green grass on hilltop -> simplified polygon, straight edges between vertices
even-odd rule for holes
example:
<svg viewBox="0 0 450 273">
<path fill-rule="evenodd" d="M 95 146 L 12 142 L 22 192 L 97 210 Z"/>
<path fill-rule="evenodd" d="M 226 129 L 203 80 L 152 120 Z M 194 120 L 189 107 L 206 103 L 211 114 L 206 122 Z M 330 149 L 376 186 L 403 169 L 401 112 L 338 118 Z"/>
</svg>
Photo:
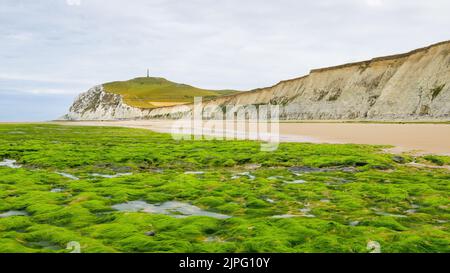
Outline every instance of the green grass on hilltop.
<svg viewBox="0 0 450 273">
<path fill-rule="evenodd" d="M 118 81 L 104 84 L 104 89 L 108 92 L 122 95 L 125 103 L 131 106 L 142 108 L 156 108 L 164 106 L 168 106 L 193 102 L 194 97 L 202 97 L 205 99 L 209 99 L 220 96 L 232 94 L 238 92 L 233 90 L 209 90 L 197 88 L 190 85 L 175 83 L 162 78 L 148 77 L 150 78 L 143 77 L 125 81 Z"/>
<path fill-rule="evenodd" d="M 0 167 L 0 216 L 0 252 L 66 252 L 67 243 L 73 241 L 80 242 L 82 252 L 362 252 L 368 252 L 367 243 L 374 240 L 380 244 L 382 252 L 450 252 L 450 174 L 448 170 L 410 167 L 407 163 L 416 160 L 441 165 L 450 162 L 448 157 L 415 158 L 405 155 L 401 157 L 382 153 L 383 146 L 333 144 L 282 143 L 275 152 L 263 152 L 256 141 L 176 141 L 168 134 L 162 134 L 140 129 L 109 127 L 91 127 L 38 124 L 2 124 L 0 128 L 0 163 L 5 159 L 16 160 L 21 168 Z M 114 210 L 112 206 L 120 203 L 139 200 L 152 204 L 174 201 L 192 204 L 206 211 L 229 215 L 228 220 L 203 216 L 178 217 L 147 212 L 126 212 Z M 101 177 L 95 174 L 129 173 L 112 179 Z M 314 172 L 295 173 L 289 168 L 294 167 Z M 73 175 L 80 179 L 75 180 L 62 176 L 61 172 Z M 27 215 L 7 216 L 12 211 L 17 211 Z M 290 218 L 272 217 L 291 214 Z M 198 174 L 185 171 L 203 171 Z"/>
</svg>

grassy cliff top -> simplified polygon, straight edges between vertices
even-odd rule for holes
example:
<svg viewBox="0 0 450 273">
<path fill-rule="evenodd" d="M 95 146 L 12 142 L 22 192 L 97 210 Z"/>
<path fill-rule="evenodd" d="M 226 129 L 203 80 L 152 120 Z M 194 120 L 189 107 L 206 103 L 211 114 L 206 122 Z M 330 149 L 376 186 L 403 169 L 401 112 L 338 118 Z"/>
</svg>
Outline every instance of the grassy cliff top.
<svg viewBox="0 0 450 273">
<path fill-rule="evenodd" d="M 194 101 L 194 97 L 200 97 L 207 99 L 239 92 L 234 90 L 210 90 L 197 88 L 189 85 L 172 82 L 163 78 L 151 77 L 141 77 L 126 81 L 119 81 L 107 83 L 103 85 L 106 92 L 108 92 L 122 95 L 125 103 L 131 106 L 148 109 L 189 103 Z"/>
</svg>

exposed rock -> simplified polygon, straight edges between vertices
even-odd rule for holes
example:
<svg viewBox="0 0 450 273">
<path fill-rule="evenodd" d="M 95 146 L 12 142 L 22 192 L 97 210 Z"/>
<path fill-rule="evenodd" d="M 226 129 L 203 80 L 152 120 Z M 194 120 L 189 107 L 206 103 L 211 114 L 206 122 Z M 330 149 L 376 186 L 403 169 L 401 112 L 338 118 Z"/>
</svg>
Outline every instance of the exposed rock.
<svg viewBox="0 0 450 273">
<path fill-rule="evenodd" d="M 79 95 L 78 97 L 70 108 L 68 114 L 64 115 L 61 119 L 68 120 L 114 120 L 123 119 L 142 118 L 149 115 L 150 111 L 129 106 L 124 103 L 120 95 L 105 92 L 102 85 L 98 85 Z"/>
<path fill-rule="evenodd" d="M 392 159 L 393 161 L 400 164 L 404 164 L 406 161 L 404 157 L 396 155 L 397 156 L 393 156 Z"/>
</svg>

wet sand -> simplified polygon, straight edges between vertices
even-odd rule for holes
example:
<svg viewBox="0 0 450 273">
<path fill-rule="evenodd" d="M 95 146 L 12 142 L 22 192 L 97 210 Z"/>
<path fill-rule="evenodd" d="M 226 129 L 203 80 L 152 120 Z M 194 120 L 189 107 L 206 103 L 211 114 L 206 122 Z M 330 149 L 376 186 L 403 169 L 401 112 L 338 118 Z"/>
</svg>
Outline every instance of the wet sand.
<svg viewBox="0 0 450 273">
<path fill-rule="evenodd" d="M 389 150 L 389 152 L 397 153 L 404 152 L 413 152 L 416 154 L 429 154 L 450 155 L 450 124 L 416 124 L 412 123 L 400 124 L 374 123 L 304 123 L 288 122 L 279 124 L 280 142 L 339 143 L 390 145 L 395 147 Z M 158 132 L 170 133 L 172 129 L 173 121 L 169 120 L 148 120 L 140 121 L 92 121 L 70 122 L 58 122 L 58 124 L 73 125 L 100 126 L 114 126 L 149 129 Z M 236 127 L 233 131 L 237 131 Z"/>
</svg>

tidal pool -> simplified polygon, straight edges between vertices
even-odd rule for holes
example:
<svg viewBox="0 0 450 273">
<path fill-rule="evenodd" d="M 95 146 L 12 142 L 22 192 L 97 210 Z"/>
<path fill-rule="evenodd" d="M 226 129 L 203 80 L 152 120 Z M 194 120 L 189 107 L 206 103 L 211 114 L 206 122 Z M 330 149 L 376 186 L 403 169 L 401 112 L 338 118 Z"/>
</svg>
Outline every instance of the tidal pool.
<svg viewBox="0 0 450 273">
<path fill-rule="evenodd" d="M 286 214 L 282 214 L 284 215 L 277 215 L 271 216 L 271 218 L 282 219 L 287 218 L 300 217 L 300 215 Z"/>
<path fill-rule="evenodd" d="M 225 242 L 225 240 L 219 237 L 215 236 L 209 236 L 207 237 L 202 241 L 207 242 L 217 242 L 221 243 Z"/>
<path fill-rule="evenodd" d="M 4 159 L 1 163 L 0 161 L 0 166 L 2 166 L 12 168 L 21 168 L 21 165 L 16 164 L 17 161 L 16 160 Z"/>
<path fill-rule="evenodd" d="M 316 216 L 310 213 L 311 211 L 311 209 L 309 208 L 303 208 L 298 211 L 302 212 L 302 215 L 300 216 L 311 218 L 315 218 Z"/>
<path fill-rule="evenodd" d="M 219 219 L 226 219 L 232 217 L 227 215 L 211 212 L 205 211 L 193 205 L 186 203 L 175 201 L 171 201 L 165 202 L 161 204 L 150 204 L 144 201 L 131 201 L 129 202 L 113 205 L 112 208 L 119 211 L 136 212 L 142 212 L 168 215 L 179 218 L 191 216 L 204 216 L 211 217 Z"/>
<path fill-rule="evenodd" d="M 333 172 L 337 171 L 353 173 L 357 171 L 356 168 L 352 167 L 328 167 L 320 168 L 304 166 L 294 166 L 296 167 L 291 167 L 287 169 L 296 175 L 300 175 L 304 173 L 314 173 L 329 172 Z"/>
<path fill-rule="evenodd" d="M 183 174 L 199 175 L 200 175 L 205 173 L 202 171 L 187 171 Z"/>
<path fill-rule="evenodd" d="M 275 180 L 284 179 L 284 176 L 272 176 L 267 178 L 269 180 Z"/>
<path fill-rule="evenodd" d="M 406 218 L 407 216 L 408 215 L 398 214 L 389 213 L 382 211 L 376 211 L 375 209 L 375 214 L 383 216 L 395 217 L 398 218 Z"/>
<path fill-rule="evenodd" d="M 52 242 L 48 241 L 39 241 L 37 242 L 29 242 L 25 244 L 27 246 L 32 248 L 41 249 L 58 250 L 59 250 L 62 248 Z"/>
<path fill-rule="evenodd" d="M 289 184 L 304 184 L 308 182 L 304 180 L 295 180 L 293 181 L 284 181 L 284 183 Z"/>
<path fill-rule="evenodd" d="M 18 211 L 10 210 L 12 211 L 8 211 L 0 214 L 0 218 L 4 218 L 12 216 L 28 216 L 28 213 L 24 211 Z"/>
<path fill-rule="evenodd" d="M 123 176 L 128 176 L 134 174 L 132 173 L 119 173 L 112 175 L 102 174 L 94 173 L 90 175 L 95 177 L 110 178 L 115 178 Z"/>
<path fill-rule="evenodd" d="M 231 179 L 238 179 L 238 178 L 246 176 L 248 179 L 253 180 L 256 178 L 256 177 L 249 172 L 242 172 L 244 173 L 239 173 L 231 177 Z"/>
<path fill-rule="evenodd" d="M 312 214 L 310 214 L 311 209 L 307 208 L 305 208 L 298 210 L 303 214 L 290 214 L 274 215 L 270 217 L 272 218 L 281 219 L 286 218 L 303 217 L 311 218 L 315 218 L 316 216 Z"/>
<path fill-rule="evenodd" d="M 58 174 L 64 177 L 74 180 L 79 180 L 79 178 L 67 173 L 61 172 L 56 172 L 56 174 Z"/>
</svg>

